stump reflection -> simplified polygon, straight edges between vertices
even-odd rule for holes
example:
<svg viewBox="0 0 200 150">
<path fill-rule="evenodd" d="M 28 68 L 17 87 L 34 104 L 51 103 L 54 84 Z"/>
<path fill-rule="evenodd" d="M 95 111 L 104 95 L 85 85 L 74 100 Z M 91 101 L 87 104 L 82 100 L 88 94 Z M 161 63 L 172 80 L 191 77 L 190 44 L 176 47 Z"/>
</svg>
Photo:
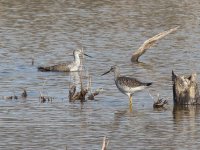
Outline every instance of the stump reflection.
<svg viewBox="0 0 200 150">
<path fill-rule="evenodd" d="M 175 122 L 183 121 L 183 120 L 187 119 L 189 121 L 193 118 L 194 118 L 199 114 L 200 106 L 200 105 L 174 105 L 173 110 L 173 117 Z"/>
</svg>

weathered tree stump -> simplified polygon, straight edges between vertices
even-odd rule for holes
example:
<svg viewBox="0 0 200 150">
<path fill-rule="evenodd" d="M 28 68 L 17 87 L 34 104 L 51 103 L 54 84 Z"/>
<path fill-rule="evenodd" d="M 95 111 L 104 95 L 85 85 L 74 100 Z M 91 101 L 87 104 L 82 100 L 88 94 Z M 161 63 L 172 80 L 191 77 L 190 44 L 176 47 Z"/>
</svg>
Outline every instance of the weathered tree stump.
<svg viewBox="0 0 200 150">
<path fill-rule="evenodd" d="M 193 105 L 200 104 L 199 94 L 198 87 L 196 79 L 197 76 L 196 73 L 191 74 L 190 76 L 177 76 L 172 70 L 173 91 L 173 95 L 174 105 Z"/>
</svg>

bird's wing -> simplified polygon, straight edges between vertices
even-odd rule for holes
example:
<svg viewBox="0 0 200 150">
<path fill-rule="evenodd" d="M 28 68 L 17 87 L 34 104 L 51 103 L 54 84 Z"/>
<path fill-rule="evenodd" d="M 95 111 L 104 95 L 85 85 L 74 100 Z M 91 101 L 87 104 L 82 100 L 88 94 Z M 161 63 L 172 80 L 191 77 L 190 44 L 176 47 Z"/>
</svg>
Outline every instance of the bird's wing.
<svg viewBox="0 0 200 150">
<path fill-rule="evenodd" d="M 134 78 L 123 76 L 117 78 L 117 82 L 122 85 L 122 84 L 129 87 L 134 87 L 143 86 L 147 86 L 151 84 L 152 83 L 144 83 Z"/>
<path fill-rule="evenodd" d="M 69 71 L 69 67 L 67 66 L 70 64 L 66 63 L 61 63 L 63 64 L 59 64 L 50 66 L 42 66 L 38 67 L 38 70 L 41 71 L 52 71 L 65 72 Z"/>
</svg>

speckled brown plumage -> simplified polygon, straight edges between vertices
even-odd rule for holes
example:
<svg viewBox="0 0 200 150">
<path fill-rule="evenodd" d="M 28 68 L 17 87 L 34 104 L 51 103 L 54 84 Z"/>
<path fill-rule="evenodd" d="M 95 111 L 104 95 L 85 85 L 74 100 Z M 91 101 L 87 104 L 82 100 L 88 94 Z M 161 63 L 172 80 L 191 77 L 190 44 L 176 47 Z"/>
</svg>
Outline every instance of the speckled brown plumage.
<svg viewBox="0 0 200 150">
<path fill-rule="evenodd" d="M 149 86 L 153 83 L 143 83 L 134 78 L 123 76 L 118 77 L 116 78 L 116 82 L 118 82 L 118 84 L 130 87 L 132 88 L 142 86 Z"/>
<path fill-rule="evenodd" d="M 71 70 L 66 66 L 69 64 L 64 63 L 63 64 L 59 64 L 51 66 L 41 67 L 43 66 L 38 67 L 38 70 L 41 71 L 45 72 L 48 71 L 63 72 L 68 72 Z"/>
<path fill-rule="evenodd" d="M 121 92 L 129 97 L 129 102 L 130 110 L 132 110 L 132 95 L 137 91 L 143 90 L 144 89 L 152 84 L 153 83 L 147 83 L 141 82 L 138 80 L 134 78 L 123 76 L 120 75 L 119 67 L 116 65 L 114 66 L 112 66 L 109 71 L 106 72 L 101 75 L 109 74 L 107 73 L 112 72 L 114 72 L 114 80 L 116 85 L 120 92 Z"/>
</svg>

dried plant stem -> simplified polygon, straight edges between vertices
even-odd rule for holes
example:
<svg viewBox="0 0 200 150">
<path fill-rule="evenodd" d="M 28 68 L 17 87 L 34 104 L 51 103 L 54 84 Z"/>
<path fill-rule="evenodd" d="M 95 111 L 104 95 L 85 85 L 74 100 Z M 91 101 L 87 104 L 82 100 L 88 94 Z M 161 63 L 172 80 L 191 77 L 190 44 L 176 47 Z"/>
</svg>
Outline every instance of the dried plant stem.
<svg viewBox="0 0 200 150">
<path fill-rule="evenodd" d="M 88 90 L 91 94 L 92 92 L 92 78 L 89 74 L 88 79 L 89 77 L 88 81 L 89 79 L 88 86 Z"/>
<path fill-rule="evenodd" d="M 103 139 L 102 148 L 102 150 L 106 150 L 107 146 L 108 146 L 109 142 L 106 137 L 106 135 Z"/>
</svg>

